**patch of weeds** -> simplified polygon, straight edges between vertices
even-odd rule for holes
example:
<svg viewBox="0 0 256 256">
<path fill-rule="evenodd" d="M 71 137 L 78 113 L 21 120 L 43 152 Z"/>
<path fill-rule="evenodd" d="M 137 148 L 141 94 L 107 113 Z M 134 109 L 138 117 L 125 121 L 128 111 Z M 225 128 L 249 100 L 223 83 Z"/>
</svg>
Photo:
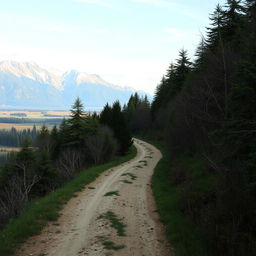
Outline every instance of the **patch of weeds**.
<svg viewBox="0 0 256 256">
<path fill-rule="evenodd" d="M 145 156 L 145 158 L 152 158 L 152 156 Z"/>
<path fill-rule="evenodd" d="M 58 230 L 54 233 L 58 234 L 61 233 L 61 232 L 62 231 Z"/>
<path fill-rule="evenodd" d="M 104 247 L 105 249 L 112 250 L 119 250 L 125 248 L 126 246 L 122 244 L 123 245 L 117 245 L 112 241 L 108 240 L 108 238 L 103 236 L 98 236 L 98 238 Z"/>
<path fill-rule="evenodd" d="M 95 189 L 95 187 L 88 187 L 88 189 Z"/>
<path fill-rule="evenodd" d="M 137 168 L 143 168 L 143 167 L 139 165 L 137 166 L 135 167 Z"/>
<path fill-rule="evenodd" d="M 117 191 L 112 191 L 105 193 L 104 197 L 105 196 L 113 196 L 114 195 L 119 196 L 119 192 Z"/>
<path fill-rule="evenodd" d="M 132 180 L 136 180 L 137 178 L 137 176 L 131 173 L 125 173 L 121 175 L 124 176 L 129 176 Z"/>
<path fill-rule="evenodd" d="M 134 183 L 128 180 L 122 180 L 122 182 L 127 184 L 131 184 Z"/>
<path fill-rule="evenodd" d="M 109 211 L 104 214 L 100 215 L 99 218 L 102 218 L 107 220 L 110 221 L 111 225 L 112 228 L 116 229 L 118 237 L 119 236 L 126 236 L 125 229 L 126 225 L 122 222 L 122 219 L 118 218 L 116 214 L 111 211 Z"/>
<path fill-rule="evenodd" d="M 41 253 L 36 256 L 46 256 L 46 254 L 45 253 Z"/>
<path fill-rule="evenodd" d="M 60 226 L 60 224 L 58 223 L 53 223 L 54 226 Z"/>
</svg>

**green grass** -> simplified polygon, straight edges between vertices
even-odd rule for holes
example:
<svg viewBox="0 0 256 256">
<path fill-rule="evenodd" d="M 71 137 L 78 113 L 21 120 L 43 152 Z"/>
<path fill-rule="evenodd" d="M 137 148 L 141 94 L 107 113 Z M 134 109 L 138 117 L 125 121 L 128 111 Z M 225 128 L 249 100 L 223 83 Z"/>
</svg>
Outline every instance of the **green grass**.
<svg viewBox="0 0 256 256">
<path fill-rule="evenodd" d="M 162 152 L 163 158 L 160 160 L 155 168 L 152 180 L 152 189 L 156 202 L 160 218 L 165 227 L 167 237 L 175 252 L 175 256 L 207 256 L 208 254 L 203 244 L 202 232 L 199 227 L 192 223 L 189 218 L 182 213 L 180 209 L 180 195 L 182 188 L 171 183 L 170 173 L 172 168 L 177 167 L 172 163 L 170 163 L 167 151 L 161 143 L 146 139 L 145 141 L 152 144 Z M 191 170 L 191 175 L 199 175 L 202 169 L 202 163 L 196 160 L 188 162 L 188 159 L 185 159 L 187 165 Z M 205 186 L 204 180 L 200 182 L 197 185 Z"/>
<path fill-rule="evenodd" d="M 115 196 L 113 195 L 119 196 L 119 192 L 117 191 L 110 191 L 104 194 L 106 195 L 103 196 Z"/>
<path fill-rule="evenodd" d="M 140 161 L 139 162 L 139 163 L 143 163 L 145 167 L 146 165 L 147 167 L 147 161 L 146 160 L 142 160 Z"/>
<path fill-rule="evenodd" d="M 110 221 L 110 224 L 112 228 L 116 229 L 118 237 L 119 236 L 126 236 L 125 229 L 126 225 L 123 223 L 122 219 L 118 218 L 116 214 L 111 211 L 109 211 L 104 214 L 100 215 L 99 218 L 102 218 L 107 220 Z"/>
<path fill-rule="evenodd" d="M 122 180 L 122 182 L 127 184 L 131 184 L 134 183 L 128 180 Z"/>
<path fill-rule="evenodd" d="M 107 240 L 109 239 L 104 236 L 98 236 L 98 238 L 101 242 L 105 249 L 112 250 L 117 250 L 115 251 L 122 249 L 126 247 L 126 246 L 122 244 L 123 245 L 116 245 L 113 241 Z"/>
<path fill-rule="evenodd" d="M 12 255 L 19 246 L 27 240 L 27 238 L 33 235 L 39 234 L 43 227 L 50 221 L 55 221 L 59 218 L 59 213 L 65 203 L 77 192 L 83 190 L 85 185 L 90 183 L 96 179 L 101 173 L 110 168 L 130 160 L 135 157 L 137 152 L 135 147 L 133 145 L 130 151 L 126 156 L 117 158 L 113 161 L 102 165 L 96 166 L 80 172 L 74 179 L 68 182 L 61 188 L 43 198 L 31 202 L 21 213 L 16 219 L 11 220 L 7 226 L 0 232 L 0 255 L 5 256 Z"/>
<path fill-rule="evenodd" d="M 125 173 L 120 176 L 129 176 L 132 180 L 136 180 L 137 178 L 137 176 L 131 173 Z"/>
</svg>

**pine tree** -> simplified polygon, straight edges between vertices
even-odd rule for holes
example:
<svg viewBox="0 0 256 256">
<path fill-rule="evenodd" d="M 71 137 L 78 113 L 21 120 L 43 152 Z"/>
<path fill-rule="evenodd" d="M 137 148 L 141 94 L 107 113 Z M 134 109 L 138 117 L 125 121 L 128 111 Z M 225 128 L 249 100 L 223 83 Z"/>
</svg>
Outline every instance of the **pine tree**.
<svg viewBox="0 0 256 256">
<path fill-rule="evenodd" d="M 193 65 L 193 66 L 196 71 L 200 70 L 204 69 L 203 68 L 207 63 L 207 45 L 204 37 L 202 37 L 200 42 L 196 50 L 195 57 L 196 57 L 194 62 Z"/>
<path fill-rule="evenodd" d="M 101 123 L 106 125 L 110 128 L 111 128 L 117 141 L 119 145 L 119 154 L 123 155 L 127 153 L 129 149 L 132 144 L 132 140 L 131 137 L 126 120 L 125 121 L 125 116 L 121 109 L 120 103 L 117 101 L 113 104 L 112 108 L 107 104 L 104 108 L 100 116 L 100 121 Z"/>
<path fill-rule="evenodd" d="M 111 113 L 111 108 L 108 104 L 108 102 L 104 107 L 101 113 L 100 114 L 100 122 L 103 124 L 108 124 L 110 123 L 112 118 Z"/>
<path fill-rule="evenodd" d="M 154 98 L 152 103 L 151 110 L 153 119 L 156 117 L 158 110 L 162 108 L 163 107 L 165 107 L 168 102 L 168 85 L 166 77 L 164 76 L 161 81 L 159 85 L 158 85 L 156 89 Z M 172 67 L 173 67 L 172 63 L 171 66 Z"/>
<path fill-rule="evenodd" d="M 214 51 L 219 43 L 223 36 L 223 30 L 225 17 L 224 16 L 224 11 L 222 7 L 218 4 L 215 9 L 213 14 L 210 15 L 211 27 L 207 27 L 207 37 L 206 41 L 207 45 L 210 50 Z"/>
<path fill-rule="evenodd" d="M 170 94 L 175 96 L 182 88 L 184 84 L 185 80 L 187 76 L 191 70 L 192 63 L 190 61 L 188 57 L 188 54 L 186 50 L 182 49 L 179 53 L 179 57 L 174 67 L 175 68 L 174 77 L 174 81 L 173 92 Z"/>
<path fill-rule="evenodd" d="M 118 101 L 114 103 L 112 107 L 112 122 L 110 123 L 110 127 L 111 127 L 117 140 L 119 144 L 119 153 L 122 155 L 126 154 L 132 144 L 132 141 L 130 133 L 126 122 L 124 116 L 123 112 L 122 114 L 120 103 Z"/>
<path fill-rule="evenodd" d="M 69 120 L 68 119 L 69 130 L 69 134 L 70 136 L 68 145 L 71 146 L 77 147 L 79 148 L 84 146 L 85 133 L 84 128 L 85 130 L 85 126 L 84 119 L 85 121 L 85 116 L 83 108 L 83 104 L 81 102 L 79 98 L 78 97 L 72 107 L 71 112 L 71 116 Z"/>
</svg>

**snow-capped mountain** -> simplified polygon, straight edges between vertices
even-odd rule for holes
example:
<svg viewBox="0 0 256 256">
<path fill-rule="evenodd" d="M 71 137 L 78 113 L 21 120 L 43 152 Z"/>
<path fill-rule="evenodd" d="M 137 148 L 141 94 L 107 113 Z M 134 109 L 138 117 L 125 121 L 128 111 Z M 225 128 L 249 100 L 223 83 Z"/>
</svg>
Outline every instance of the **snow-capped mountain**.
<svg viewBox="0 0 256 256">
<path fill-rule="evenodd" d="M 28 108 L 35 109 L 69 109 L 76 97 L 80 97 L 86 107 L 95 108 L 102 108 L 107 102 L 111 104 L 116 100 L 118 100 L 123 104 L 127 102 L 131 94 L 135 92 L 133 89 L 120 87 L 107 82 L 98 75 L 94 74 L 88 74 L 84 72 L 79 72 L 75 70 L 71 70 L 59 75 L 56 74 L 40 67 L 35 63 L 26 62 L 4 61 L 0 63 L 0 107 Z M 140 92 L 138 94 L 144 94 L 146 93 Z"/>
<path fill-rule="evenodd" d="M 61 78 L 56 76 L 55 75 L 40 67 L 35 63 L 31 62 L 31 63 L 27 62 L 19 63 L 21 62 L 9 61 L 11 60 L 7 61 L 0 62 L 0 73 L 12 74 L 13 75 L 17 77 L 25 77 L 32 80 L 35 80 L 41 83 L 46 84 L 50 84 L 59 89 L 61 89 Z"/>
</svg>

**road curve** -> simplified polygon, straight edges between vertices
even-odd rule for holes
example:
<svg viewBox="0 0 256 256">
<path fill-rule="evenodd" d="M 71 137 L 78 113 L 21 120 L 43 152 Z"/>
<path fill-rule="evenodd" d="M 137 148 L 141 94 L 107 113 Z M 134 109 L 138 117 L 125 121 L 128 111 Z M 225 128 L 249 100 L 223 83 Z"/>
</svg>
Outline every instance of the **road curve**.
<svg viewBox="0 0 256 256">
<path fill-rule="evenodd" d="M 44 229 L 40 235 L 30 238 L 18 252 L 17 256 L 33 255 L 62 256 L 81 256 L 85 255 L 94 256 L 108 255 L 129 256 L 163 256 L 172 255 L 171 250 L 166 241 L 163 229 L 156 212 L 156 207 L 152 195 L 150 184 L 154 168 L 162 156 L 160 151 L 153 146 L 141 140 L 135 139 L 134 142 L 138 152 L 135 158 L 125 163 L 106 171 L 95 181 L 89 185 L 76 197 L 71 199 L 65 206 L 58 221 L 50 224 Z M 126 236 L 119 236 L 108 220 L 100 217 L 109 211 L 113 212 L 125 225 L 125 230 Z M 102 241 L 107 241 L 116 246 L 123 245 L 117 250 L 107 249 Z M 105 196 L 106 192 L 117 191 L 119 195 Z"/>
</svg>

